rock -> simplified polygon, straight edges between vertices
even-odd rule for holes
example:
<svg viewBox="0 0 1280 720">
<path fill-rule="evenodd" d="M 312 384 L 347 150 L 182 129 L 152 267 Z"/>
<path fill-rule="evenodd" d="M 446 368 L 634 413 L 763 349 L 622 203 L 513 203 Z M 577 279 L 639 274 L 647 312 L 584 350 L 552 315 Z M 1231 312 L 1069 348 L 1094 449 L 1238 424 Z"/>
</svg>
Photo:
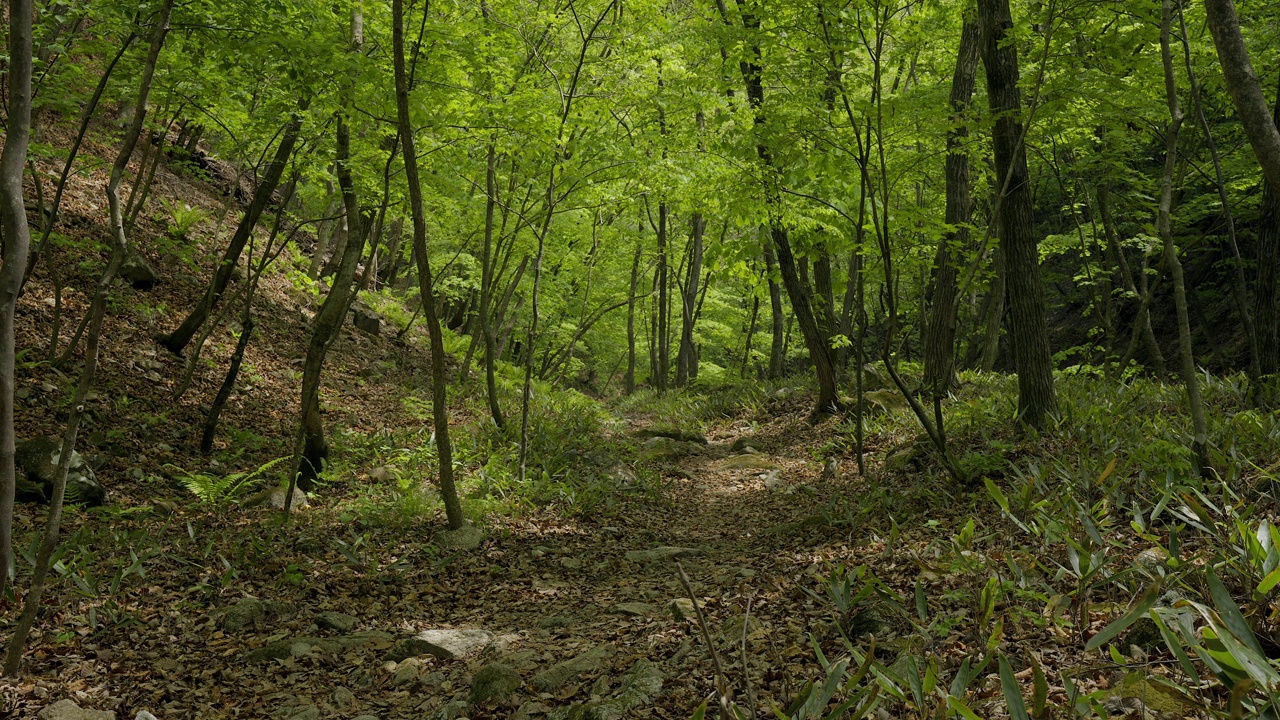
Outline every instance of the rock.
<svg viewBox="0 0 1280 720">
<path fill-rule="evenodd" d="M 102 711 L 82 708 L 70 699 L 63 699 L 39 712 L 38 716 L 39 720 L 116 720 L 116 714 L 112 711 Z"/>
<path fill-rule="evenodd" d="M 717 463 L 715 467 L 722 470 L 755 470 L 760 471 L 775 470 L 780 467 L 774 462 L 763 456 L 752 454 L 744 454 L 727 458 Z"/>
<path fill-rule="evenodd" d="M 420 664 L 416 658 L 409 658 L 398 664 L 394 671 L 391 683 L 393 687 L 399 687 L 411 684 L 417 680 L 420 668 Z"/>
<path fill-rule="evenodd" d="M 709 443 L 705 435 L 699 432 L 693 432 L 677 430 L 647 428 L 636 432 L 637 437 L 647 438 L 651 439 L 656 438 L 664 438 L 684 442 L 696 443 L 704 446 Z"/>
<path fill-rule="evenodd" d="M 697 555 L 700 555 L 702 551 L 698 549 L 672 546 L 662 546 L 648 550 L 637 550 L 626 552 L 625 559 L 632 562 L 642 562 L 647 563 Z"/>
<path fill-rule="evenodd" d="M 519 706 L 511 720 L 529 720 L 536 715 L 541 716 L 549 712 L 551 708 L 542 703 L 535 701 L 527 701 Z"/>
<path fill-rule="evenodd" d="M 316 614 L 315 621 L 319 627 L 340 632 L 349 632 L 354 626 L 357 620 L 355 617 L 343 613 L 331 611 L 327 611 Z"/>
<path fill-rule="evenodd" d="M 470 706 L 466 701 L 460 699 L 451 701 L 438 709 L 429 716 L 430 720 L 456 720 L 465 716 Z"/>
<path fill-rule="evenodd" d="M 557 664 L 535 676 L 530 683 L 541 692 L 556 692 L 567 683 L 587 671 L 603 666 L 615 653 L 615 647 L 611 642 L 593 648 L 570 659 Z"/>
<path fill-rule="evenodd" d="M 32 439 L 18 444 L 15 454 L 15 464 L 26 476 L 27 482 L 18 481 L 17 495 L 20 500 L 46 502 L 52 497 L 62 443 L 61 439 L 46 436 Z M 105 488 L 99 483 L 94 472 L 81 455 L 72 450 L 67 476 L 65 502 L 71 504 L 81 503 L 92 506 L 102 505 L 106 498 Z"/>
<path fill-rule="evenodd" d="M 558 710 L 548 715 L 549 720 L 565 720 L 581 718 L 585 720 L 621 720 L 634 708 L 653 705 L 662 688 L 663 678 L 661 671 L 650 660 L 642 658 L 635 663 L 622 679 L 621 686 L 614 697 L 581 707 Z"/>
<path fill-rule="evenodd" d="M 156 716 L 149 712 L 144 710 L 140 710 L 135 716 L 134 720 L 159 720 Z"/>
<path fill-rule="evenodd" d="M 502 663 L 494 663 L 485 666 L 474 675 L 471 691 L 470 700 L 472 704 L 485 703 L 498 703 L 504 700 L 517 690 L 524 684 L 520 675 L 514 668 Z"/>
<path fill-rule="evenodd" d="M 762 477 L 766 490 L 772 492 L 776 492 L 785 488 L 785 483 L 779 470 L 775 469 L 764 473 Z"/>
<path fill-rule="evenodd" d="M 453 659 L 466 658 L 477 654 L 494 642 L 495 636 L 487 631 L 476 628 L 441 628 L 425 630 L 414 637 L 401 641 L 388 655 L 388 659 L 398 661 L 411 657 L 427 654 L 443 659 Z"/>
<path fill-rule="evenodd" d="M 376 336 L 380 334 L 382 325 L 381 317 L 376 313 L 366 308 L 360 307 L 354 307 L 351 311 L 355 327 L 365 333 L 371 335 Z"/>
<path fill-rule="evenodd" d="M 246 509 L 260 507 L 267 507 L 283 510 L 285 503 L 285 499 L 288 491 L 287 484 L 266 488 L 250 496 L 239 503 L 240 507 Z M 306 494 L 302 489 L 295 486 L 293 493 L 293 500 L 290 506 L 291 510 L 306 508 L 309 504 Z"/>
<path fill-rule="evenodd" d="M 541 629 L 548 629 L 568 627 L 572 622 L 570 618 L 563 616 L 555 615 L 543 618 L 538 621 L 537 627 Z"/>
<path fill-rule="evenodd" d="M 366 648 L 386 647 L 390 645 L 393 636 L 384 632 L 370 631 L 341 636 L 324 638 L 312 637 L 304 637 L 280 640 L 251 651 L 246 655 L 246 661 L 252 663 L 283 659 L 293 656 L 295 650 L 307 646 L 306 652 L 318 651 L 327 654 L 334 654 L 351 650 Z"/>
<path fill-rule="evenodd" d="M 891 414 L 896 412 L 908 410 L 910 407 L 906 399 L 897 390 L 887 389 L 881 389 L 864 393 L 864 398 L 873 405 L 877 406 L 885 412 Z"/>
<path fill-rule="evenodd" d="M 468 524 L 456 530 L 445 530 L 437 533 L 435 540 L 438 545 L 445 548 L 468 550 L 477 548 L 483 540 L 483 532 L 473 525 Z"/>
<path fill-rule="evenodd" d="M 131 251 L 127 255 L 119 268 L 119 276 L 125 280 L 134 288 L 140 290 L 149 290 L 159 282 L 159 276 L 142 255 Z"/>
<path fill-rule="evenodd" d="M 223 630 L 229 633 L 238 633 L 247 628 L 256 627 L 266 620 L 266 605 L 256 598 L 245 597 L 228 609 L 224 617 Z"/>
<path fill-rule="evenodd" d="M 746 451 L 748 449 L 757 449 L 754 438 L 751 436 L 741 436 L 734 440 L 734 441 L 731 445 L 731 451 L 739 453 Z"/>
<path fill-rule="evenodd" d="M 1168 560 L 1168 554 L 1166 550 L 1159 546 L 1153 546 L 1144 550 L 1137 555 L 1136 560 L 1138 566 L 1150 571 L 1156 571 L 1165 566 Z"/>
<path fill-rule="evenodd" d="M 560 563 L 561 566 L 567 569 L 574 570 L 581 569 L 583 565 L 583 561 L 579 558 L 568 556 L 561 558 Z"/>
<path fill-rule="evenodd" d="M 687 620 L 695 620 L 697 616 L 696 609 L 692 600 L 688 598 L 675 598 L 667 605 L 675 621 L 680 622 Z"/>
<path fill-rule="evenodd" d="M 645 440 L 642 444 L 642 458 L 649 460 L 657 460 L 670 459 L 689 454 L 702 452 L 702 445 L 697 443 L 673 439 L 665 436 L 656 436 Z"/>
<path fill-rule="evenodd" d="M 356 699 L 352 691 L 347 688 L 342 686 L 334 687 L 332 694 L 332 700 L 334 705 L 339 708 L 348 708 L 354 703 Z"/>
<path fill-rule="evenodd" d="M 304 705 L 282 711 L 280 715 L 288 720 L 319 720 L 320 716 L 320 712 L 319 708 L 313 705 Z"/>
<path fill-rule="evenodd" d="M 651 616 L 656 613 L 657 609 L 651 604 L 640 602 L 627 602 L 614 605 L 611 609 L 614 613 L 630 616 L 637 617 Z"/>
</svg>

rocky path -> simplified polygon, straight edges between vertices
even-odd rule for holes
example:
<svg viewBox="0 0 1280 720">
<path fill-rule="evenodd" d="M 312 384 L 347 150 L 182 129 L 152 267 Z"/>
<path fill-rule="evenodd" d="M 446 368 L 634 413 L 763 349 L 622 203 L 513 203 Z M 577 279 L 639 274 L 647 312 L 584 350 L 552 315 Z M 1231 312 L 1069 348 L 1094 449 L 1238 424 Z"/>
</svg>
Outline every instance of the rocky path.
<svg viewBox="0 0 1280 720">
<path fill-rule="evenodd" d="M 662 498 L 626 506 L 604 521 L 537 518 L 491 526 L 483 545 L 471 551 L 436 550 L 422 537 L 404 537 L 402 546 L 328 575 L 291 580 L 285 564 L 284 581 L 233 584 L 205 609 L 196 588 L 139 627 L 93 638 L 61 659 L 58 679 L 20 688 L 19 707 L 46 708 L 43 720 L 73 720 L 73 705 L 48 706 L 52 701 L 67 698 L 85 707 L 111 708 L 123 719 L 145 710 L 159 718 L 274 717 L 295 720 L 354 717 L 363 720 L 486 718 L 686 718 L 715 688 L 715 669 L 676 564 L 684 569 L 731 683 L 743 693 L 743 642 L 759 707 L 785 703 L 816 670 L 806 635 L 822 612 L 798 588 L 816 586 L 805 574 L 825 560 L 840 531 L 806 524 L 835 492 L 847 492 L 855 477 L 821 477 L 803 426 L 779 423 L 776 432 L 751 435 L 743 428 L 726 428 L 705 444 L 659 438 L 645 441 L 642 461 L 660 469 L 665 486 Z M 373 549 L 348 548 L 346 562 Z"/>
</svg>

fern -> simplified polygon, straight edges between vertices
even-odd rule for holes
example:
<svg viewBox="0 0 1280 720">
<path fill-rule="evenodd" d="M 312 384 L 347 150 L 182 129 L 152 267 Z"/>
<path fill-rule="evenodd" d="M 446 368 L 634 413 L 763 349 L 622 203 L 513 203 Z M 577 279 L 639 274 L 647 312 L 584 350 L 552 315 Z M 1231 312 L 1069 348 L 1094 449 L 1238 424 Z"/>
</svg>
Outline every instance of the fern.
<svg viewBox="0 0 1280 720">
<path fill-rule="evenodd" d="M 288 457 L 279 457 L 255 469 L 238 473 L 234 473 L 221 477 L 203 473 L 190 473 L 173 465 L 178 472 L 178 478 L 182 485 L 202 502 L 219 508 L 235 501 L 253 481 L 268 472 Z"/>
</svg>

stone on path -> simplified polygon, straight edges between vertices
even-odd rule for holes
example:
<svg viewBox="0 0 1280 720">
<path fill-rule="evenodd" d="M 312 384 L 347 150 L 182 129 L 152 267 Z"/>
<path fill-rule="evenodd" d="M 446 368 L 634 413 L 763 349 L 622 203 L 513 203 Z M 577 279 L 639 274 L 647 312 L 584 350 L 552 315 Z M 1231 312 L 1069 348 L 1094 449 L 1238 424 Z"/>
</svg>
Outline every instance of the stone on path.
<svg viewBox="0 0 1280 720">
<path fill-rule="evenodd" d="M 43 709 L 38 715 L 40 720 L 116 720 L 116 714 L 112 711 L 104 711 L 82 708 L 70 699 L 63 699 Z"/>
<path fill-rule="evenodd" d="M 357 700 L 351 690 L 343 686 L 339 686 L 334 688 L 332 695 L 333 704 L 339 708 L 348 708 Z"/>
<path fill-rule="evenodd" d="M 523 685 L 523 681 L 519 673 L 509 665 L 502 663 L 492 663 L 484 667 L 474 675 L 470 696 L 470 700 L 473 704 L 482 703 L 497 703 L 503 701 Z"/>
<path fill-rule="evenodd" d="M 246 660 L 251 663 L 282 659 L 304 655 L 315 650 L 328 654 L 334 654 L 345 651 L 389 645 L 392 638 L 390 634 L 378 631 L 370 631 L 349 635 L 323 638 L 315 637 L 302 637 L 277 641 L 251 651 L 246 656 Z"/>
<path fill-rule="evenodd" d="M 430 720 L 455 720 L 465 716 L 470 706 L 465 700 L 458 699 L 450 702 L 442 706 L 429 716 Z"/>
<path fill-rule="evenodd" d="M 714 467 L 719 470 L 749 470 L 766 471 L 779 469 L 778 464 L 763 456 L 751 454 L 746 454 L 729 457 L 719 462 Z"/>
<path fill-rule="evenodd" d="M 62 448 L 62 438 L 44 436 L 18 443 L 15 450 L 15 464 L 19 470 L 17 496 L 20 501 L 35 501 L 47 503 L 52 496 Z M 65 502 L 69 504 L 102 505 L 106 499 L 106 492 L 90 466 L 78 452 L 72 450 L 66 481 Z"/>
<path fill-rule="evenodd" d="M 637 550 L 626 552 L 625 559 L 632 562 L 654 562 L 696 555 L 700 555 L 702 551 L 695 548 L 691 548 L 668 546 L 663 546 L 647 550 Z"/>
<path fill-rule="evenodd" d="M 340 632 L 349 632 L 354 626 L 357 620 L 355 617 L 343 613 L 331 611 L 325 611 L 317 614 L 315 618 L 317 625 L 322 628 L 333 630 Z"/>
<path fill-rule="evenodd" d="M 438 628 L 425 630 L 399 643 L 387 657 L 392 660 L 400 661 L 410 657 L 427 654 L 443 659 L 453 659 L 466 658 L 477 654 L 494 642 L 495 636 L 490 632 L 477 628 Z"/>
<path fill-rule="evenodd" d="M 641 617 L 652 616 L 657 612 L 657 608 L 650 604 L 642 602 L 625 602 L 614 605 L 611 609 L 613 613 L 636 617 Z"/>
<path fill-rule="evenodd" d="M 674 598 L 668 605 L 674 620 L 678 622 L 682 622 L 686 620 L 695 620 L 697 615 L 695 606 L 692 600 L 688 598 Z"/>
<path fill-rule="evenodd" d="M 556 692 L 569 681 L 590 670 L 599 667 L 615 654 L 615 647 L 611 642 L 591 649 L 575 657 L 557 664 L 533 677 L 531 684 L 541 692 Z"/>
<path fill-rule="evenodd" d="M 237 633 L 245 629 L 256 626 L 265 620 L 266 612 L 266 607 L 264 603 L 256 598 L 248 597 L 242 599 L 228 609 L 224 618 L 223 627 L 224 631 L 230 633 Z"/>
</svg>

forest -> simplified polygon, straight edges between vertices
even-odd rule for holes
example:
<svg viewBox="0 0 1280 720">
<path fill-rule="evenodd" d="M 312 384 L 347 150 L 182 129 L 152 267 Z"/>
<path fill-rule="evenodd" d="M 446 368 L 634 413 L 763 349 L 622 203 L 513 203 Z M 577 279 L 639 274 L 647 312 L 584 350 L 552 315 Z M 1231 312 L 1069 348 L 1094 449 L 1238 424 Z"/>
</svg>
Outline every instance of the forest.
<svg viewBox="0 0 1280 720">
<path fill-rule="evenodd" d="M 763 720 L 1280 718 L 1280 5 L 1262 0 L 8 0 L 0 88 L 0 716 L 46 720 L 237 718 L 392 720 Z"/>
</svg>

